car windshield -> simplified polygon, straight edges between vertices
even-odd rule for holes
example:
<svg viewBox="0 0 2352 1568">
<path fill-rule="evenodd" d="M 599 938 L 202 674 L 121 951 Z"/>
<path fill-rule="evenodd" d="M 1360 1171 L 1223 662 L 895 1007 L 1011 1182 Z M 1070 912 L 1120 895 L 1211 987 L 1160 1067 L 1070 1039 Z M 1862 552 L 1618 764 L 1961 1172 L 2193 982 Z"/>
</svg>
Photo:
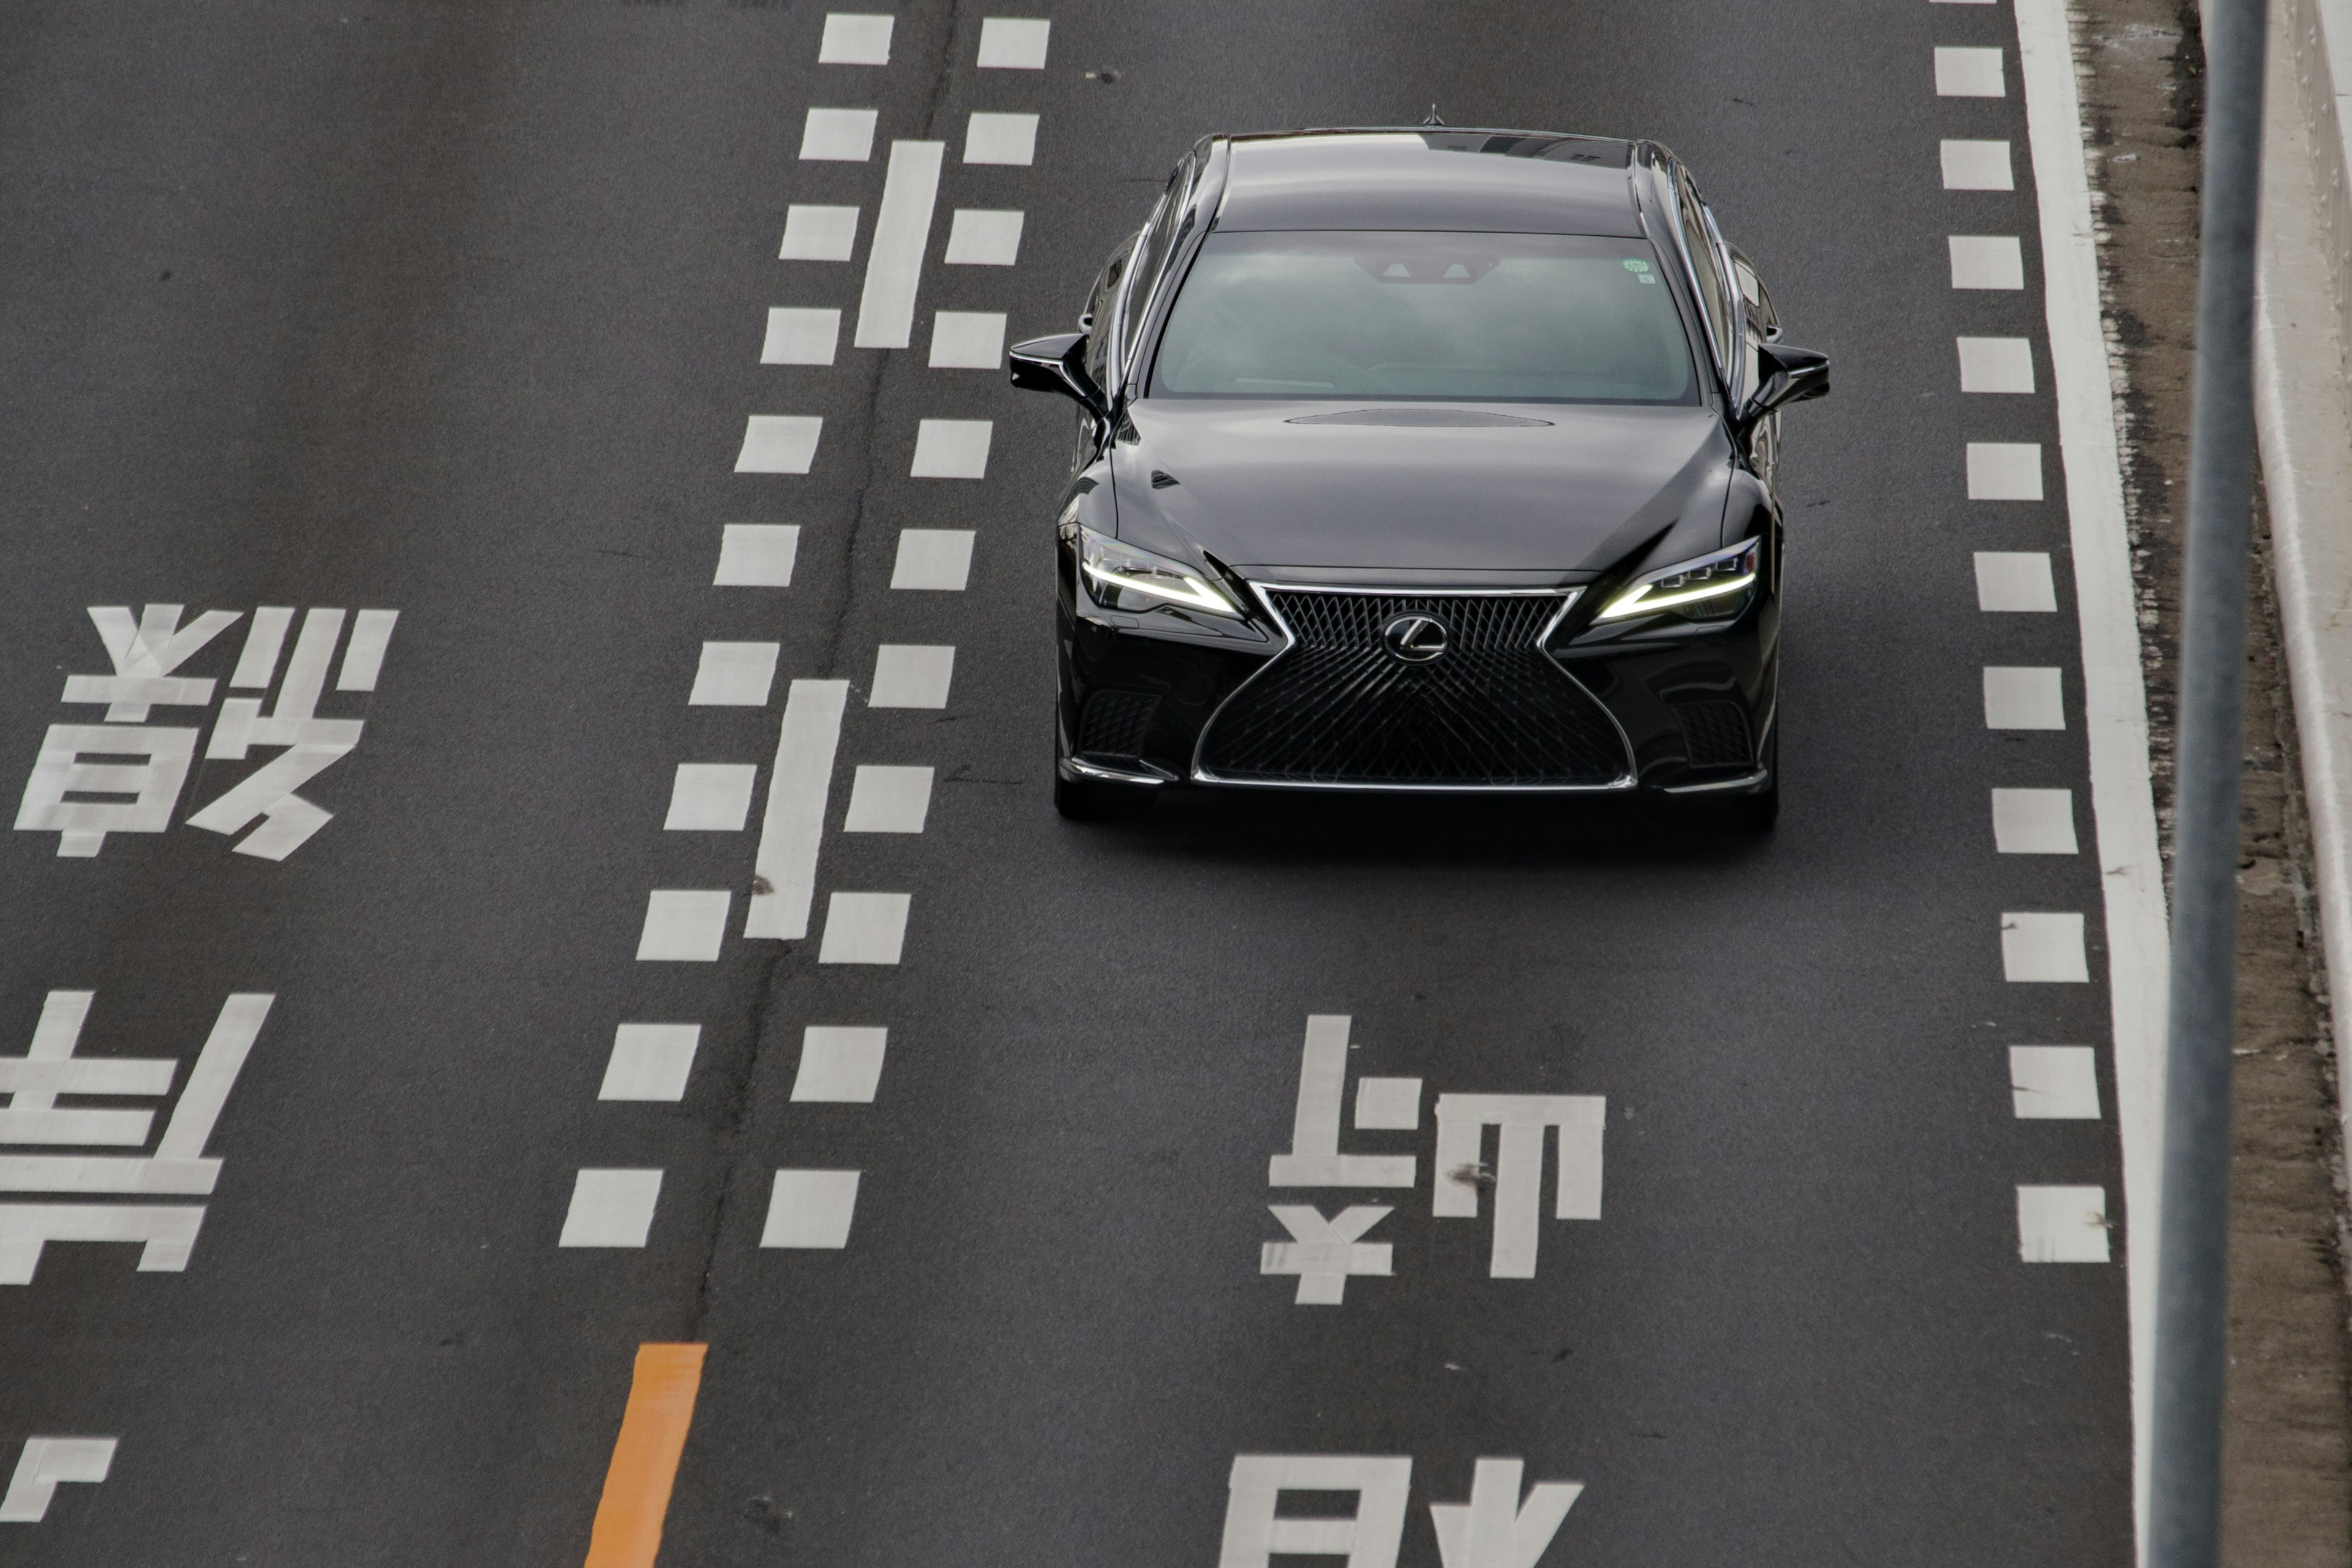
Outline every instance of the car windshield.
<svg viewBox="0 0 2352 1568">
<path fill-rule="evenodd" d="M 1522 234 L 1337 232 L 1237 232 L 1209 236 L 1177 299 L 1160 348 L 1151 393 L 1172 396 L 1388 398 L 1685 404 L 1697 400 L 1692 353 L 1654 249 L 1643 239 Z"/>
</svg>

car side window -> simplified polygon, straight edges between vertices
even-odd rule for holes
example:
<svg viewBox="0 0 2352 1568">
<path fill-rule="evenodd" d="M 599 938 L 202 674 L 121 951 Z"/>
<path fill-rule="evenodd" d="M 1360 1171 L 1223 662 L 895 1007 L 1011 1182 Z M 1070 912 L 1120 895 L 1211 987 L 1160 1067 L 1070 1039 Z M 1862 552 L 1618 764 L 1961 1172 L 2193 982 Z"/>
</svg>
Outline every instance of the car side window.
<svg viewBox="0 0 2352 1568">
<path fill-rule="evenodd" d="M 1678 207 L 1682 237 L 1694 276 L 1717 365 L 1728 371 L 1733 362 L 1733 310 L 1708 229 L 1700 213 L 1696 195 L 1685 176 L 1677 180 Z"/>
<path fill-rule="evenodd" d="M 1172 172 L 1160 205 L 1139 246 L 1129 280 L 1125 309 L 1120 325 L 1120 353 L 1122 365 L 1130 363 L 1156 283 L 1172 248 L 1185 208 L 1192 162 L 1188 156 Z"/>
<path fill-rule="evenodd" d="M 1131 252 L 1132 241 L 1123 242 L 1108 261 L 1090 294 L 1082 328 L 1088 333 L 1086 367 L 1097 387 L 1106 387 L 1109 346 L 1112 339 L 1114 307 Z"/>
</svg>

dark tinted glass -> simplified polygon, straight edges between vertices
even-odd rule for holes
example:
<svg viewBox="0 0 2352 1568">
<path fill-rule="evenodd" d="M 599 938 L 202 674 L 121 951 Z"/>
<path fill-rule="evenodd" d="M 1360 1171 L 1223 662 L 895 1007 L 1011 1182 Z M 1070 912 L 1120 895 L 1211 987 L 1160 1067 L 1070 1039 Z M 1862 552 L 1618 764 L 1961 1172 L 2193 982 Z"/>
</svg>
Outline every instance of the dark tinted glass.
<svg viewBox="0 0 2352 1568">
<path fill-rule="evenodd" d="M 1160 343 L 1152 393 L 1165 395 L 1686 403 L 1696 400 L 1691 350 L 1653 247 L 1640 239 L 1517 234 L 1254 232 L 1211 235 L 1189 272 Z"/>
</svg>

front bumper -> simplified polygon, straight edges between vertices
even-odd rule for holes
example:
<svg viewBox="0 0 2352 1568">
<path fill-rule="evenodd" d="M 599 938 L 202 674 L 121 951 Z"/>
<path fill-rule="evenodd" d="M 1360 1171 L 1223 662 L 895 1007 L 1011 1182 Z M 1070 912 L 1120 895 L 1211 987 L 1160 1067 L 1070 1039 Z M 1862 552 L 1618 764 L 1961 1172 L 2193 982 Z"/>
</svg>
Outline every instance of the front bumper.
<svg viewBox="0 0 2352 1568">
<path fill-rule="evenodd" d="M 1561 595 L 1475 594 L 1421 589 L 1360 592 L 1342 605 L 1332 590 L 1256 585 L 1259 611 L 1249 626 L 1176 611 L 1106 615 L 1066 586 L 1059 597 L 1059 759 L 1064 776 L 1076 780 L 1405 793 L 1736 794 L 1763 789 L 1776 700 L 1778 603 L 1768 574 L 1739 616 L 1720 625 L 1579 643 L 1579 616 L 1560 611 Z M 1367 618 L 1416 605 L 1475 624 L 1447 657 L 1412 670 L 1363 646 Z"/>
</svg>

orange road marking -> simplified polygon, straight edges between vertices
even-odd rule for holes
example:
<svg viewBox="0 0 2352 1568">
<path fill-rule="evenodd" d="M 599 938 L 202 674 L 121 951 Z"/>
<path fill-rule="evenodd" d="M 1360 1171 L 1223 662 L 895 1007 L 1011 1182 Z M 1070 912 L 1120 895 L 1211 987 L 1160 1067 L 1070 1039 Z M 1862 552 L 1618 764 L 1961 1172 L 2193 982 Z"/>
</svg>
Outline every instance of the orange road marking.
<svg viewBox="0 0 2352 1568">
<path fill-rule="evenodd" d="M 646 1343 L 638 1347 L 631 1389 L 595 1519 L 584 1568 L 654 1568 L 667 1510 L 697 1397 L 707 1346 L 697 1343 Z"/>
</svg>

